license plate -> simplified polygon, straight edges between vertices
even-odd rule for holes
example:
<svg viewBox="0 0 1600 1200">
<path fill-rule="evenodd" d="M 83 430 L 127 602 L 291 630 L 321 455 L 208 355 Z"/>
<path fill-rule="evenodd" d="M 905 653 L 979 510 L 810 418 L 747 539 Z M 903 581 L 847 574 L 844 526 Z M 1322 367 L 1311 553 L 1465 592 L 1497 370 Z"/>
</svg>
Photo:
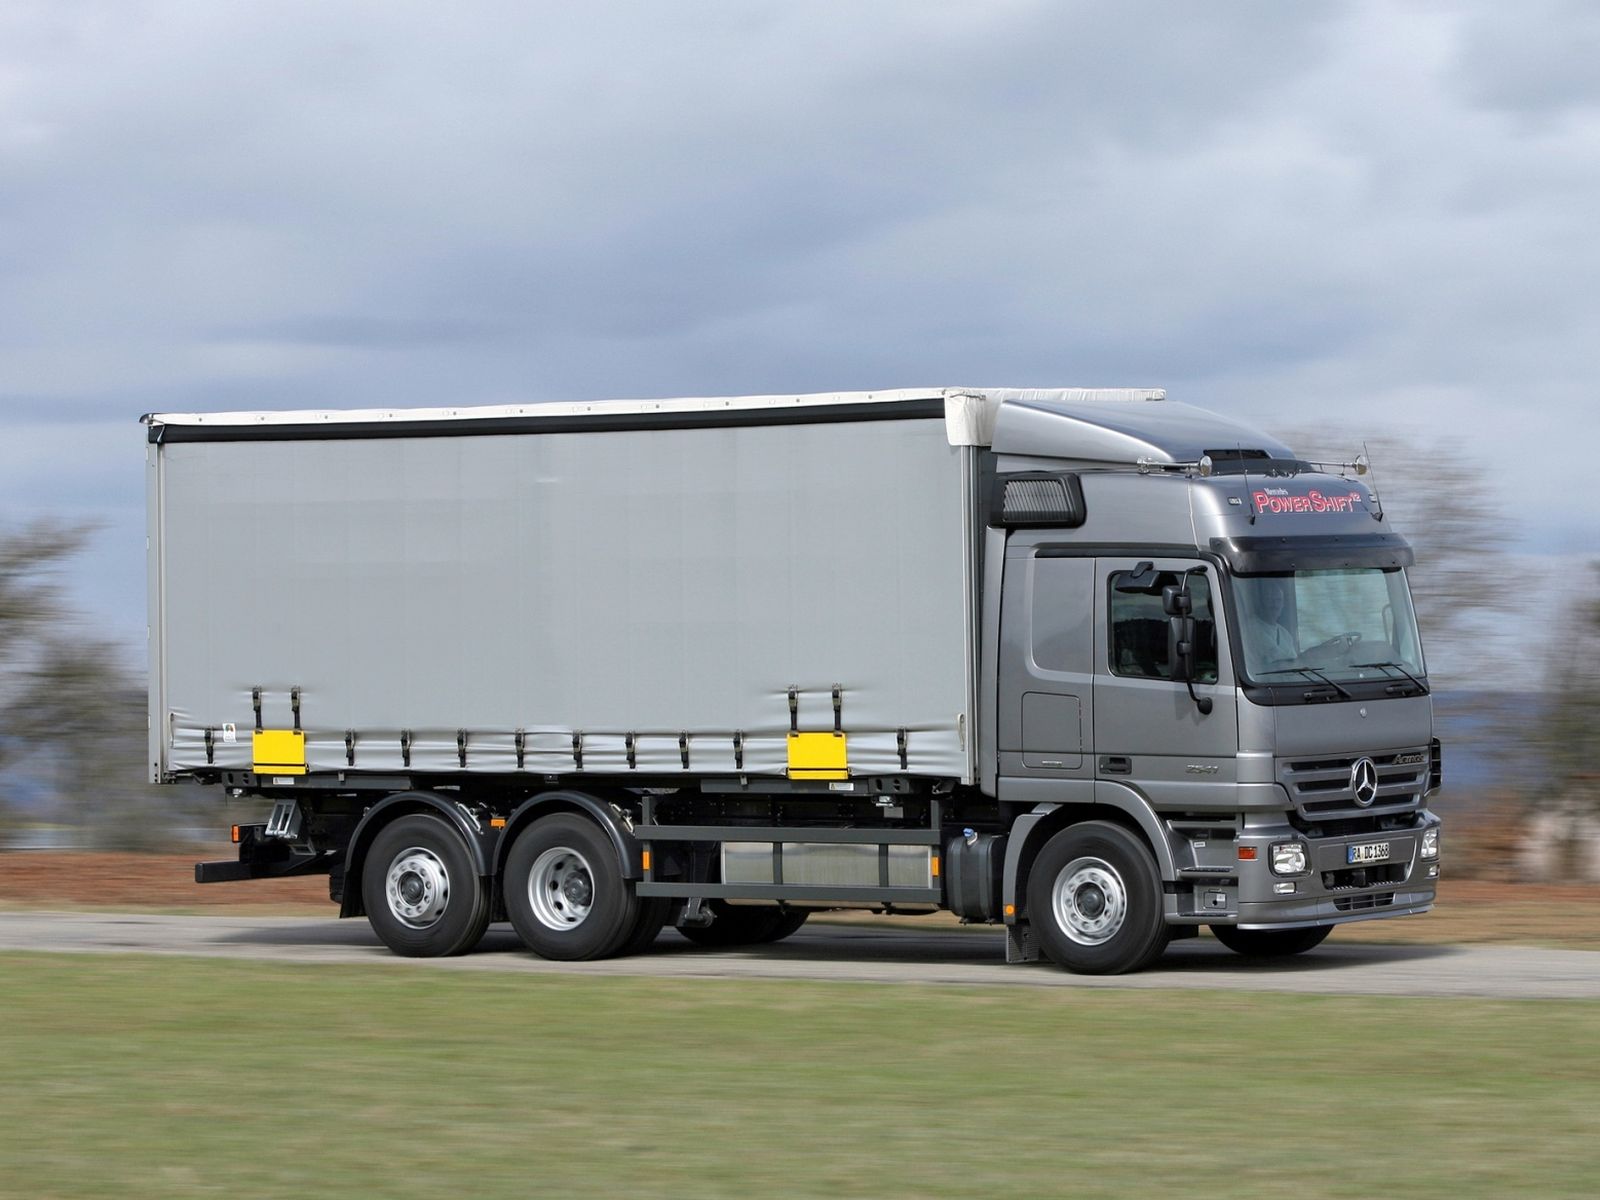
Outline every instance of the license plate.
<svg viewBox="0 0 1600 1200">
<path fill-rule="evenodd" d="M 1362 864 L 1388 861 L 1390 853 L 1390 845 L 1387 841 L 1361 844 L 1347 846 L 1347 864 Z"/>
</svg>

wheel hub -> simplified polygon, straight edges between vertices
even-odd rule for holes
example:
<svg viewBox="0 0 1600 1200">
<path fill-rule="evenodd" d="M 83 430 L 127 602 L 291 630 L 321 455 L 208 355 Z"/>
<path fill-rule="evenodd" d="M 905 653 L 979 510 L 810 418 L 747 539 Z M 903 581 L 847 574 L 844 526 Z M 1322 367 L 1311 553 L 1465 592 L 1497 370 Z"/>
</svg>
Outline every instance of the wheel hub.
<svg viewBox="0 0 1600 1200">
<path fill-rule="evenodd" d="M 1127 889 L 1118 871 L 1102 858 L 1083 857 L 1068 863 L 1057 876 L 1052 891 L 1052 910 L 1059 927 L 1072 941 L 1081 945 L 1100 945 L 1117 935 L 1126 921 L 1128 906 Z"/>
<path fill-rule="evenodd" d="M 1095 884 L 1089 884 L 1082 888 L 1078 894 L 1076 900 L 1079 911 L 1086 917 L 1092 919 L 1098 918 L 1104 911 L 1106 907 L 1106 900 L 1104 892 Z"/>
<path fill-rule="evenodd" d="M 450 891 L 448 871 L 440 858 L 424 847 L 410 847 L 400 852 L 392 861 L 386 874 L 385 893 L 391 914 L 402 923 L 414 929 L 425 929 L 437 922 L 447 909 Z"/>
<path fill-rule="evenodd" d="M 529 904 L 535 918 L 547 928 L 560 932 L 573 931 L 589 917 L 594 901 L 594 878 L 590 865 L 581 853 L 568 847 L 553 847 L 539 855 L 529 872 L 528 885 Z"/>
</svg>

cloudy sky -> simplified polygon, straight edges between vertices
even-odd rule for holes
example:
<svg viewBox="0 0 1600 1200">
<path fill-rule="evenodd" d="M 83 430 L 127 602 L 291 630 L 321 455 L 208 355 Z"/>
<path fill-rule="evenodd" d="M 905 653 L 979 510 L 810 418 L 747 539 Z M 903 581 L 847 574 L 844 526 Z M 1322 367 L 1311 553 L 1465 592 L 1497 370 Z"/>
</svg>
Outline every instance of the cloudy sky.
<svg viewBox="0 0 1600 1200">
<path fill-rule="evenodd" d="M 1359 441 L 1400 431 L 1428 452 L 1447 434 L 1486 465 L 1484 488 L 1526 555 L 1600 553 L 1600 523 L 1583 481 L 1600 435 L 1594 392 L 1600 369 L 1600 7 L 1590 3 L 1069 3 L 914 0 L 634 3 L 161 3 L 0 0 L 0 522 L 48 513 L 99 520 L 101 532 L 71 581 L 80 603 L 133 648 L 143 644 L 142 412 L 848 390 L 950 384 L 1151 386 L 1278 430 L 1324 427 Z"/>
</svg>

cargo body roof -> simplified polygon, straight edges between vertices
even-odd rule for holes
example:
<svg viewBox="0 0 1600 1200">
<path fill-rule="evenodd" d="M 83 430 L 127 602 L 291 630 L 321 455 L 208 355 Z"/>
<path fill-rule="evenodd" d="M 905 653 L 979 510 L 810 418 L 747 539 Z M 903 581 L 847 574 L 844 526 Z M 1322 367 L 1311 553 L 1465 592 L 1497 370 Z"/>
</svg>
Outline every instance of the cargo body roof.
<svg viewBox="0 0 1600 1200">
<path fill-rule="evenodd" d="M 1167 402 L 1164 390 L 1128 388 L 1007 389 L 954 387 L 798 395 L 533 403 L 524 405 L 152 414 L 145 417 L 151 442 L 274 440 L 315 440 L 369 437 L 471 436 L 495 433 L 539 433 L 943 418 L 950 445 L 987 447 L 999 452 L 1109 463 L 1194 461 L 1204 450 L 1242 446 L 1287 455 L 1287 448 L 1235 422 L 1185 405 Z"/>
</svg>

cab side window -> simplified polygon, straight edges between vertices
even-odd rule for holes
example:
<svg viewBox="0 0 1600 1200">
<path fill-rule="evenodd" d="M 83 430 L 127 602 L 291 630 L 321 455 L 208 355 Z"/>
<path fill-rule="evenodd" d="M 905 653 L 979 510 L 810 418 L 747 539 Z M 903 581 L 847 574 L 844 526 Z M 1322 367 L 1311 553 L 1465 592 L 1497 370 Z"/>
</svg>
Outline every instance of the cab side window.
<svg viewBox="0 0 1600 1200">
<path fill-rule="evenodd" d="M 1135 592 L 1118 591 L 1116 585 L 1129 575 L 1121 571 L 1110 578 L 1110 667 L 1114 674 L 1131 677 L 1167 679 L 1171 677 L 1168 644 L 1169 619 L 1162 605 L 1162 587 L 1181 584 L 1184 578 L 1173 572 L 1159 572 L 1149 587 Z M 1204 575 L 1190 574 L 1187 578 L 1196 625 L 1196 683 L 1211 683 L 1217 680 L 1217 638 L 1209 581 Z"/>
</svg>

